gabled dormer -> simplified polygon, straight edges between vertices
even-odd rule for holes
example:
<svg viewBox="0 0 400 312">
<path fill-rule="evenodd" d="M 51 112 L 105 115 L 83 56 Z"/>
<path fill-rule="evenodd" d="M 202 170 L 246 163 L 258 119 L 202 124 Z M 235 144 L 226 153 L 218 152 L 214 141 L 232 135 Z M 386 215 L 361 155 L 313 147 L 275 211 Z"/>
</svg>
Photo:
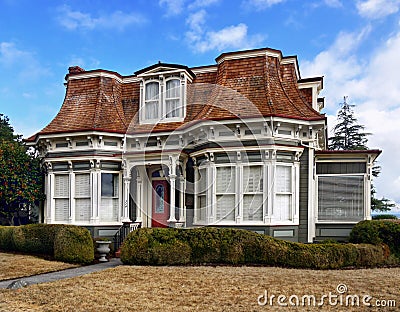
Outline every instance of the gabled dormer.
<svg viewBox="0 0 400 312">
<path fill-rule="evenodd" d="M 140 80 L 140 106 L 139 121 L 143 124 L 155 124 L 165 122 L 176 122 L 183 121 L 186 115 L 186 103 L 187 85 L 195 78 L 195 74 L 187 67 L 182 65 L 159 63 L 136 72 L 134 73 Z"/>
</svg>

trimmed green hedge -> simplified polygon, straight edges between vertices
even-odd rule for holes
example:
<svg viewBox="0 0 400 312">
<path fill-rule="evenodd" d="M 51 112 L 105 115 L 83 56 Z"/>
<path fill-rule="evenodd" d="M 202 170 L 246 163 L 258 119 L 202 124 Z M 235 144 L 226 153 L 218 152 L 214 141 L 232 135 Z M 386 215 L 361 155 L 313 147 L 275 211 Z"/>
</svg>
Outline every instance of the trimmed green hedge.
<svg viewBox="0 0 400 312">
<path fill-rule="evenodd" d="M 68 225 L 31 224 L 23 226 L 0 226 L 0 250 L 5 251 L 16 251 L 31 254 L 42 254 L 51 256 L 60 261 L 71 263 L 78 263 L 85 264 L 94 261 L 94 248 L 91 236 L 88 230 L 77 226 Z"/>
<path fill-rule="evenodd" d="M 384 264 L 388 256 L 384 246 L 345 244 L 306 244 L 296 243 L 275 239 L 269 236 L 248 231 L 235 229 L 206 227 L 193 229 L 153 228 L 143 228 L 130 233 L 124 243 L 121 252 L 121 259 L 124 264 L 147 265 L 173 265 L 196 264 L 245 264 L 279 266 L 297 268 L 330 269 L 336 269 L 346 267 L 371 267 Z"/>
<path fill-rule="evenodd" d="M 381 244 L 385 244 L 390 247 L 390 252 L 398 258 L 400 259 L 400 223 L 395 221 L 368 220 L 360 222 L 353 228 L 350 234 L 350 241 L 354 243 L 361 243 L 374 244 L 376 245 Z"/>
</svg>

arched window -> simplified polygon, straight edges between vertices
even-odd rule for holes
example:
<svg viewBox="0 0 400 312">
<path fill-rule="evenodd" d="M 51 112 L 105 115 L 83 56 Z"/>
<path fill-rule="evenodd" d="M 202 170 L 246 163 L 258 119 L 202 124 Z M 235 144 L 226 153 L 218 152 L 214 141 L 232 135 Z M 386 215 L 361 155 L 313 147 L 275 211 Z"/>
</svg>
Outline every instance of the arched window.
<svg viewBox="0 0 400 312">
<path fill-rule="evenodd" d="M 158 82 L 150 82 L 145 85 L 145 119 L 148 120 L 155 119 L 159 118 L 160 109 L 159 100 L 160 99 L 159 84 Z"/>
<path fill-rule="evenodd" d="M 180 117 L 181 115 L 180 113 L 181 109 L 180 100 L 181 96 L 180 87 L 180 80 L 178 79 L 171 79 L 166 82 L 166 86 L 165 103 L 166 110 L 165 114 L 166 118 Z"/>
</svg>

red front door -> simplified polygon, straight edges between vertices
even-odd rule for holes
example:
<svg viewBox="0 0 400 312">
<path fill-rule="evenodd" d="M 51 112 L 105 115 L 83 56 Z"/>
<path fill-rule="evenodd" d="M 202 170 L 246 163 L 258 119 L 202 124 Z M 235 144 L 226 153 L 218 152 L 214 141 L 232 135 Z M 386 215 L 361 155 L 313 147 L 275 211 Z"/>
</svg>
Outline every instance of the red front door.
<svg viewBox="0 0 400 312">
<path fill-rule="evenodd" d="M 152 187 L 153 188 L 152 195 L 152 227 L 168 227 L 169 211 L 169 186 L 167 180 L 152 180 Z"/>
</svg>

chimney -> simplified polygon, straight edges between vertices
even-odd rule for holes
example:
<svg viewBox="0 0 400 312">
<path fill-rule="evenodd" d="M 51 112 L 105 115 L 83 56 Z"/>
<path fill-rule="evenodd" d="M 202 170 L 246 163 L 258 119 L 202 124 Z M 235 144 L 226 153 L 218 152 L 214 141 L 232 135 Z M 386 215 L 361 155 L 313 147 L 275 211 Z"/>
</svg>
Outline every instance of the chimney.
<svg viewBox="0 0 400 312">
<path fill-rule="evenodd" d="M 82 68 L 78 66 L 72 66 L 68 68 L 69 74 L 76 74 L 81 73 L 86 71 Z"/>
</svg>

